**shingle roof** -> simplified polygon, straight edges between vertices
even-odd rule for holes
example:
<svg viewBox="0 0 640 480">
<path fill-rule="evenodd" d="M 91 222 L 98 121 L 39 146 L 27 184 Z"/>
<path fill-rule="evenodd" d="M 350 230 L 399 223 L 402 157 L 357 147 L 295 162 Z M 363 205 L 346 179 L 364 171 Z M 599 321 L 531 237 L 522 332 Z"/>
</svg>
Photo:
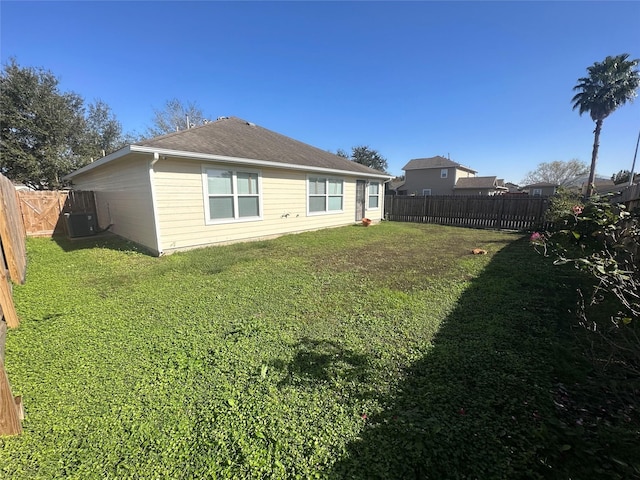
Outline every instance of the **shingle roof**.
<svg viewBox="0 0 640 480">
<path fill-rule="evenodd" d="M 405 180 L 403 179 L 399 180 L 393 180 L 389 182 L 389 189 L 391 190 L 395 190 L 401 187 L 405 184 Z"/>
<path fill-rule="evenodd" d="M 503 189 L 505 188 L 497 185 L 497 176 L 486 176 L 484 177 L 467 177 L 459 178 L 456 183 L 454 187 L 455 189 L 488 188 L 498 188 Z"/>
<path fill-rule="evenodd" d="M 274 162 L 279 163 L 348 171 L 366 174 L 381 174 L 381 172 L 264 128 L 236 117 L 222 117 L 217 120 L 198 127 L 161 136 L 139 142 L 134 145 L 179 151 Z"/>
<path fill-rule="evenodd" d="M 444 157 L 440 156 L 434 156 L 436 157 L 412 159 L 403 167 L 403 170 L 412 170 L 436 168 L 444 168 L 453 167 L 473 173 L 477 173 L 476 171 Z"/>
<path fill-rule="evenodd" d="M 546 182 L 537 182 L 539 183 L 530 184 L 523 187 L 521 188 L 529 188 L 533 187 L 537 188 L 552 187 L 556 187 L 559 185 L 558 184 Z"/>
<path fill-rule="evenodd" d="M 580 187 L 588 182 L 589 173 L 587 173 L 575 177 L 564 182 L 563 186 L 568 187 Z M 613 183 L 611 179 L 606 177 L 602 177 L 595 174 L 594 180 L 594 184 L 605 185 L 610 185 L 609 182 Z"/>
</svg>

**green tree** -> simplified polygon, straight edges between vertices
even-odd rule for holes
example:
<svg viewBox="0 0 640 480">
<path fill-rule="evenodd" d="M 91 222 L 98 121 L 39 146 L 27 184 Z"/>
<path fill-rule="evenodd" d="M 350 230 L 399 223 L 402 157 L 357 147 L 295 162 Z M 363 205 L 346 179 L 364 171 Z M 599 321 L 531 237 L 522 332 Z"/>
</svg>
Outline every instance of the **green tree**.
<svg viewBox="0 0 640 480">
<path fill-rule="evenodd" d="M 617 185 L 621 184 L 628 183 L 630 178 L 630 171 L 628 170 L 620 170 L 620 171 L 612 175 L 611 180 Z"/>
<path fill-rule="evenodd" d="M 128 143 L 127 139 L 122 133 L 122 126 L 113 113 L 111 109 L 107 104 L 100 100 L 96 101 L 88 105 L 86 117 L 86 136 L 85 141 L 86 155 L 93 159 L 102 157 L 124 146 Z"/>
<path fill-rule="evenodd" d="M 348 159 L 350 158 L 349 154 L 344 150 L 343 149 L 339 149 L 336 151 L 336 155 L 343 158 Z"/>
<path fill-rule="evenodd" d="M 350 157 L 345 150 L 339 149 L 337 150 L 336 155 L 380 171 L 386 172 L 388 168 L 388 164 L 386 158 L 382 157 L 379 152 L 367 146 L 357 146 L 352 148 L 352 152 Z"/>
<path fill-rule="evenodd" d="M 61 177 L 90 161 L 84 154 L 85 148 L 86 123 L 84 118 L 83 99 L 79 95 L 70 92 L 62 93 L 58 87 L 59 80 L 49 71 L 39 68 L 21 67 L 13 58 L 4 66 L 0 76 L 0 171 L 13 181 L 20 182 L 35 189 L 56 189 L 62 185 Z"/>
<path fill-rule="evenodd" d="M 186 104 L 175 98 L 167 101 L 162 109 L 154 109 L 154 115 L 152 121 L 152 125 L 148 127 L 145 136 L 148 138 L 171 133 L 193 127 L 203 125 L 208 121 L 207 118 L 199 106 L 194 102 L 187 102 Z M 187 118 L 189 123 L 187 125 Z"/>
<path fill-rule="evenodd" d="M 595 124 L 594 139 L 588 185 L 587 196 L 592 195 L 599 144 L 599 140 L 604 119 L 617 109 L 628 101 L 633 101 L 637 94 L 636 90 L 640 85 L 640 74 L 636 68 L 640 60 L 627 60 L 630 55 L 625 53 L 617 56 L 607 56 L 603 62 L 596 62 L 587 69 L 589 76 L 577 79 L 579 83 L 572 90 L 579 92 L 572 98 L 573 110 L 578 109 L 580 115 L 588 111 Z"/>
<path fill-rule="evenodd" d="M 588 172 L 588 166 L 583 162 L 576 159 L 566 161 L 556 161 L 540 163 L 535 170 L 529 172 L 522 181 L 525 185 L 543 182 L 557 185 L 564 186 L 577 176 L 582 175 Z"/>
</svg>

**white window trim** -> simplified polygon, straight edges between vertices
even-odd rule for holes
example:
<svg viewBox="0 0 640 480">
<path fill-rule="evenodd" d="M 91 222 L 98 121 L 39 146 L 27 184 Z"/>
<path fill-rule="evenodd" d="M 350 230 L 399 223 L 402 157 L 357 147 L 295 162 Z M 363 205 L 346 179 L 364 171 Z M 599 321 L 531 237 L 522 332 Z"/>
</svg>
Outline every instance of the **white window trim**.
<svg viewBox="0 0 640 480">
<path fill-rule="evenodd" d="M 542 189 L 538 188 L 535 188 L 534 187 L 532 196 L 542 196 Z"/>
<path fill-rule="evenodd" d="M 422 196 L 431 196 L 432 194 L 432 189 L 428 188 L 430 189 L 423 189 L 422 192 Z"/>
<path fill-rule="evenodd" d="M 229 165 L 202 165 L 202 179 L 205 222 L 206 225 L 214 225 L 238 223 L 261 221 L 263 212 L 262 175 L 260 170 L 240 168 Z M 233 199 L 235 218 L 215 219 L 210 218 L 209 196 L 208 185 L 208 171 L 214 170 L 232 171 L 233 181 Z M 250 173 L 257 174 L 258 178 L 258 207 L 259 215 L 250 217 L 239 217 L 238 212 L 237 174 L 238 172 L 245 173 Z"/>
<path fill-rule="evenodd" d="M 440 177 L 441 179 L 445 179 L 448 178 L 448 170 L 447 168 L 443 168 L 442 170 L 441 168 Z"/>
<path fill-rule="evenodd" d="M 382 188 L 381 182 L 376 181 L 372 181 L 367 183 L 366 190 L 367 193 L 366 198 L 366 210 L 379 210 L 381 204 L 380 195 Z M 373 184 L 377 184 L 378 186 L 378 193 L 377 195 L 373 195 L 369 193 L 369 187 Z M 370 198 L 374 196 L 377 196 L 378 202 L 378 206 L 374 207 L 370 207 Z"/>
<path fill-rule="evenodd" d="M 332 176 L 319 174 L 311 174 L 306 176 L 306 200 L 307 216 L 328 215 L 336 214 L 340 214 L 344 213 L 345 195 L 345 189 L 346 183 L 343 178 L 339 177 Z M 337 180 L 342 182 L 342 210 L 333 210 L 317 211 L 311 212 L 309 208 L 310 191 L 309 190 L 309 178 L 325 178 L 327 182 L 325 195 L 326 201 L 325 206 L 328 207 L 328 199 L 329 195 L 328 186 L 328 180 Z"/>
</svg>

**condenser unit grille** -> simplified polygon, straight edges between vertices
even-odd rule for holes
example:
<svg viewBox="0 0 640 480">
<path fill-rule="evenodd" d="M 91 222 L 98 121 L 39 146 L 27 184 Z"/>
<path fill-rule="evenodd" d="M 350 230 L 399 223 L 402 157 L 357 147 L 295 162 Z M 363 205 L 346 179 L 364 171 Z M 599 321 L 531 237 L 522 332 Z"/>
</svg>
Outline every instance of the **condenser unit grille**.
<svg viewBox="0 0 640 480">
<path fill-rule="evenodd" d="M 97 221 L 95 213 L 72 213 L 70 214 L 65 214 L 68 234 L 70 238 L 71 238 L 95 235 L 97 232 Z"/>
</svg>

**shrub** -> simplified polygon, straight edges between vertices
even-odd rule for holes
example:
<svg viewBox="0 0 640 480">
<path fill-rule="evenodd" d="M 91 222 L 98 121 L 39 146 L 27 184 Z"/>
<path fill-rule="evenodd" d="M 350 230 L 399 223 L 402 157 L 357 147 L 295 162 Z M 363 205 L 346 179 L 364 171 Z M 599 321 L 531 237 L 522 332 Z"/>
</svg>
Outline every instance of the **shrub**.
<svg viewBox="0 0 640 480">
<path fill-rule="evenodd" d="M 625 204 L 611 204 L 609 196 L 594 196 L 584 203 L 576 202 L 572 204 L 567 193 L 551 200 L 550 215 L 553 219 L 553 226 L 548 232 L 531 234 L 531 242 L 539 252 L 554 259 L 555 264 L 571 264 L 591 277 L 590 290 L 586 296 L 580 291 L 578 314 L 583 325 L 590 330 L 601 334 L 615 356 L 623 353 L 633 370 L 640 371 L 640 343 L 636 330 L 640 315 L 640 215 L 626 211 Z M 588 307 L 601 306 L 589 312 Z M 589 299 L 586 307 L 584 301 L 585 297 Z"/>
<path fill-rule="evenodd" d="M 581 204 L 581 195 L 578 193 L 567 189 L 563 187 L 559 187 L 555 195 L 550 200 L 548 209 L 545 214 L 545 219 L 551 223 L 555 223 L 564 219 L 573 206 Z"/>
</svg>

